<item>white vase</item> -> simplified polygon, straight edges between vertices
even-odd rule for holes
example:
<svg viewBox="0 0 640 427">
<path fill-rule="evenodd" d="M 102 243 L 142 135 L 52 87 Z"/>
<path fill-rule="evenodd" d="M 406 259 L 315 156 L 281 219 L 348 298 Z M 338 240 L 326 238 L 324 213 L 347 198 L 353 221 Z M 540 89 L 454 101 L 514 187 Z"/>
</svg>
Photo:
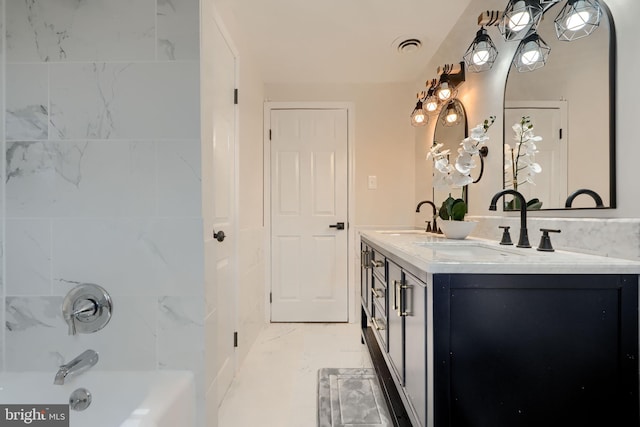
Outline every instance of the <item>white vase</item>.
<svg viewBox="0 0 640 427">
<path fill-rule="evenodd" d="M 440 228 L 445 236 L 450 239 L 465 239 L 474 229 L 477 225 L 477 221 L 461 221 L 445 220 L 441 220 L 439 223 Z"/>
</svg>

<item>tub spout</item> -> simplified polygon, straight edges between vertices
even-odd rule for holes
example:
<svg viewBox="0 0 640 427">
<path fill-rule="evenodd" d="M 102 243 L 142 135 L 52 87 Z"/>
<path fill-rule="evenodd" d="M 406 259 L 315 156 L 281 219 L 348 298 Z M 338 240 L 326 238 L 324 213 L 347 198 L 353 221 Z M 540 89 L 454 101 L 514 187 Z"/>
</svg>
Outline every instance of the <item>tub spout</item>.
<svg viewBox="0 0 640 427">
<path fill-rule="evenodd" d="M 72 376 L 79 375 L 97 364 L 99 357 L 97 352 L 91 349 L 84 352 L 68 363 L 60 367 L 55 376 L 54 384 L 59 385 L 63 385 L 66 379 Z"/>
</svg>

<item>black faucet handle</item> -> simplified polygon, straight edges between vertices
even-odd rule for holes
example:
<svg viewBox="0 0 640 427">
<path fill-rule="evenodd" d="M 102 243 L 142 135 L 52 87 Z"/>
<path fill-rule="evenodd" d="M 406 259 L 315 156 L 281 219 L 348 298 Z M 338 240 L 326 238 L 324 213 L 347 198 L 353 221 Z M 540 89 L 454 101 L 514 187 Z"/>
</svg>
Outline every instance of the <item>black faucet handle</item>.
<svg viewBox="0 0 640 427">
<path fill-rule="evenodd" d="M 503 233 L 501 242 L 499 243 L 502 245 L 513 245 L 513 243 L 510 236 L 510 231 L 509 233 L 510 226 L 499 226 L 499 228 L 503 229 Z"/>
<path fill-rule="evenodd" d="M 550 232 L 555 233 L 559 233 L 562 231 L 558 229 L 549 229 L 541 228 L 542 234 L 539 246 L 537 249 L 539 251 L 553 252 L 555 250 L 552 246 L 551 241 L 549 235 Z"/>
<path fill-rule="evenodd" d="M 427 223 L 426 232 L 431 232 L 432 230 L 431 226 L 431 222 L 429 221 L 424 221 Z"/>
</svg>

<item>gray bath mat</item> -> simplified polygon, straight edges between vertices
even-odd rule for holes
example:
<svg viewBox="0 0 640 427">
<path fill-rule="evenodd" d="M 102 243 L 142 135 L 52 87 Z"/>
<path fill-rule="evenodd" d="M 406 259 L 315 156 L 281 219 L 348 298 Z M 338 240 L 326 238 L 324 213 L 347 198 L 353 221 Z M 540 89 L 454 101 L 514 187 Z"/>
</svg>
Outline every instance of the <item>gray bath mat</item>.
<svg viewBox="0 0 640 427">
<path fill-rule="evenodd" d="M 371 427 L 392 426 L 391 421 L 374 369 L 347 369 L 323 368 L 318 371 L 319 378 L 318 393 L 318 427 L 348 427 L 352 426 L 365 427 Z"/>
</svg>

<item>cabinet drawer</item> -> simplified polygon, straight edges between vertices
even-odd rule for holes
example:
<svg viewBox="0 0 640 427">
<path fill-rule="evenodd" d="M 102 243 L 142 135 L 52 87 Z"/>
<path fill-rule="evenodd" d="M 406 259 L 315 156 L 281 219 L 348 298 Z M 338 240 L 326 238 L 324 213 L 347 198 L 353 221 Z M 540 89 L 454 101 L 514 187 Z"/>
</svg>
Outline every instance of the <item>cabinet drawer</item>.
<svg viewBox="0 0 640 427">
<path fill-rule="evenodd" d="M 373 271 L 381 278 L 383 282 L 386 282 L 386 258 L 382 255 L 374 250 L 371 250 L 370 259 L 370 265 Z"/>
</svg>

